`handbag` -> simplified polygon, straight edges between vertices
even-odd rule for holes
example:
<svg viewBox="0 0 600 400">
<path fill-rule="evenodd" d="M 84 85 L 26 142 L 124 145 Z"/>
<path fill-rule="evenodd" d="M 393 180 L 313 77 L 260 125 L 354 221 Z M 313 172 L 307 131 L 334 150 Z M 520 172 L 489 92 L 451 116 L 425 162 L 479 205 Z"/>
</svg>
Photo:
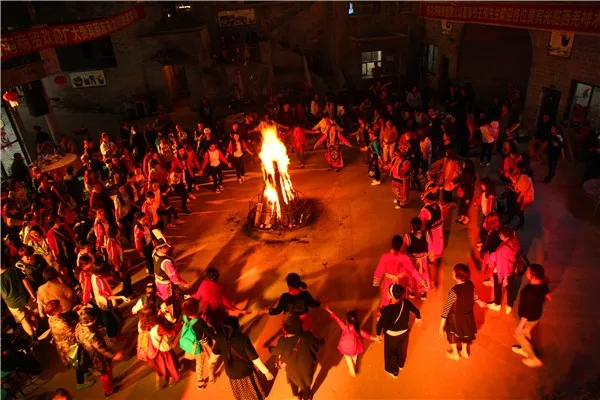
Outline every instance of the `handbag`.
<svg viewBox="0 0 600 400">
<path fill-rule="evenodd" d="M 84 351 L 83 347 L 80 343 L 76 343 L 69 346 L 69 349 L 67 353 L 67 358 L 70 366 L 76 369 L 80 369 L 83 363 L 83 351 Z"/>
<path fill-rule="evenodd" d="M 530 262 L 522 250 L 521 249 L 516 253 L 515 258 L 513 264 L 513 272 L 514 274 L 519 276 L 523 276 L 527 270 L 530 264 Z"/>
<path fill-rule="evenodd" d="M 283 360 L 282 355 L 278 355 L 277 360 L 275 362 L 276 369 L 277 368 L 281 370 L 285 370 L 287 366 L 287 362 L 296 354 L 300 340 L 299 336 L 298 339 L 291 353 L 286 359 L 285 361 Z"/>
</svg>

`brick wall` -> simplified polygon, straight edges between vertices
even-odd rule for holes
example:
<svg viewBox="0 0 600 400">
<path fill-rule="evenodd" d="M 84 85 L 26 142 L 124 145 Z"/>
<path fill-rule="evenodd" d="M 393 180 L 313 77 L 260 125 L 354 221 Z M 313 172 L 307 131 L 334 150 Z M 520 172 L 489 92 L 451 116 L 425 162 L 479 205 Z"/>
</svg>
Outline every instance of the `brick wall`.
<svg viewBox="0 0 600 400">
<path fill-rule="evenodd" d="M 530 75 L 529 88 L 525 103 L 525 126 L 531 129 L 535 128 L 535 121 L 540 93 L 543 87 L 550 87 L 561 92 L 558 116 L 559 122 L 568 117 L 566 110 L 568 106 L 571 85 L 573 80 L 595 85 L 600 85 L 600 37 L 594 36 L 575 35 L 572 51 L 570 59 L 548 56 L 547 49 L 550 37 L 550 32 L 542 31 L 530 31 L 533 49 L 533 57 Z"/>
<path fill-rule="evenodd" d="M 524 103 L 523 126 L 529 130 L 535 129 L 535 121 L 541 91 L 543 87 L 550 87 L 561 92 L 561 96 L 558 117 L 559 121 L 568 117 L 565 111 L 568 105 L 571 86 L 573 80 L 600 86 L 600 37 L 592 36 L 576 35 L 573 46 L 572 55 L 567 59 L 547 55 L 550 32 L 530 30 L 531 50 L 531 64 L 526 85 L 527 89 Z M 435 20 L 425 20 L 424 44 L 430 43 L 438 46 L 438 53 L 437 68 L 442 55 L 449 57 L 449 78 L 454 82 L 459 82 L 470 76 L 459 76 L 460 43 L 463 38 L 463 23 L 453 23 L 451 35 L 442 35 L 441 30 L 441 21 Z M 429 74 L 426 78 L 429 85 L 434 88 L 438 88 L 438 76 Z M 495 68 L 506 69 L 509 59 L 506 64 L 499 64 L 495 66 L 481 65 L 480 70 Z M 497 75 L 506 72 L 494 70 L 489 73 Z M 492 41 L 493 45 L 496 46 L 496 41 Z"/>
</svg>

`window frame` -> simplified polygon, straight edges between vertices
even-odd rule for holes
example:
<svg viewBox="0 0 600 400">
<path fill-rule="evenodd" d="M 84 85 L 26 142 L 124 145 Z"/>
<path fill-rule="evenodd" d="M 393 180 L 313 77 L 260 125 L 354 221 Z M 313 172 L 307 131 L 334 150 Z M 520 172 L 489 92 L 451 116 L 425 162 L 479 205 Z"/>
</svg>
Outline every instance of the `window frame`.
<svg viewBox="0 0 600 400">
<path fill-rule="evenodd" d="M 361 51 L 361 79 L 373 79 L 372 70 L 375 66 L 374 63 L 377 62 L 379 63 L 379 67 L 382 68 L 383 73 L 383 50 L 372 50 L 370 51 Z M 363 61 L 365 57 L 363 56 L 368 53 L 370 53 L 369 60 L 367 61 Z M 374 60 L 373 54 L 377 54 L 376 55 Z M 366 75 L 364 72 L 366 68 Z"/>
<path fill-rule="evenodd" d="M 423 52 L 423 69 L 426 73 L 434 76 L 438 73 L 437 69 L 439 68 L 439 49 L 437 45 L 430 43 L 425 45 Z"/>
</svg>

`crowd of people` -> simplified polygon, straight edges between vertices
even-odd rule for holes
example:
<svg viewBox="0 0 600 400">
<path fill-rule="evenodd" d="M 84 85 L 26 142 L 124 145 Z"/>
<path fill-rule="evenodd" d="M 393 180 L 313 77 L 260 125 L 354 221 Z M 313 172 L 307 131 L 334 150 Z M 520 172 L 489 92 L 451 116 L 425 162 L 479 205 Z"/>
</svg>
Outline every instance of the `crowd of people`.
<svg viewBox="0 0 600 400">
<path fill-rule="evenodd" d="M 529 152 L 519 153 L 512 121 L 518 113 L 518 94 L 512 91 L 508 104 L 496 104 L 473 120 L 468 88 L 451 89 L 444 113 L 424 102 L 417 88 L 394 100 L 385 84 L 378 82 L 358 107 L 336 101 L 334 94 L 327 94 L 323 103 L 317 94 L 294 106 L 288 99 L 270 98 L 261 117 L 249 113 L 226 129 L 212 120 L 212 108 L 205 100 L 202 120 L 190 131 L 163 113 L 144 130 L 123 122 L 118 138 L 102 132 L 98 148 L 90 137 L 84 141 L 80 169 L 49 175 L 36 166 L 27 167 L 22 157 L 15 156 L 12 179 L 2 193 L 2 297 L 11 315 L 34 346 L 37 342 L 40 319 L 46 319 L 61 361 L 74 369 L 78 391 L 95 384 L 88 371 L 97 373 L 107 398 L 115 392 L 111 364 L 123 359 L 123 353 L 113 349 L 125 340 L 119 304 L 136 301 L 131 312 L 139 317 L 136 356 L 155 371 L 157 391 L 181 380 L 181 363 L 175 350 L 179 347 L 195 371 L 199 390 L 214 382 L 217 368 L 222 362 L 235 399 L 265 399 L 260 374 L 270 381 L 274 374 L 262 363 L 249 337 L 241 332 L 238 316 L 247 313 L 230 300 L 219 280 L 219 270 L 209 267 L 197 291 L 179 275 L 168 230 L 181 223 L 204 178 L 210 177 L 215 193 L 224 192 L 223 169 L 234 168 L 239 185 L 244 183 L 246 159 L 259 153 L 262 129 L 274 128 L 302 168 L 309 134 L 320 135 L 313 148 L 325 145 L 328 170 L 340 172 L 344 166 L 341 145 L 358 146 L 365 154 L 364 162 L 373 187 L 390 180 L 394 207 L 403 208 L 411 204 L 410 191 L 422 191 L 423 206 L 407 227 L 407 234 L 392 238 L 392 249 L 381 257 L 372 283 L 382 291 L 376 333 L 369 333 L 360 328 L 356 312 L 350 310 L 342 320 L 330 307 L 313 298 L 299 274 L 287 275 L 288 292 L 282 295 L 277 305 L 263 314 L 285 314 L 281 337 L 271 349 L 296 398 L 312 399 L 312 381 L 323 340 L 312 324 L 309 309 L 323 307 L 343 331 L 338 346 L 353 377 L 357 372 L 357 358 L 364 350 L 363 340 L 383 342 L 386 372 L 397 378 L 407 359 L 403 349 L 409 330 L 410 312 L 419 324 L 422 315 L 411 299 L 427 300 L 427 292 L 439 286 L 440 264 L 445 248 L 444 231 L 457 204 L 457 223 L 479 227 L 481 265 L 494 294 L 489 303 L 477 297 L 468 266 L 455 264 L 452 274 L 455 281 L 441 314 L 440 335 L 447 335 L 450 359 L 468 358 L 476 332 L 473 303 L 500 312 L 505 291 L 507 299 L 503 310 L 509 315 L 520 291 L 515 351 L 530 368 L 542 365 L 531 347 L 531 332 L 541 317 L 543 301 L 550 296 L 542 265 L 528 263 L 514 231 L 525 224 L 525 212 L 535 199 Z M 131 288 L 132 260 L 123 254 L 129 246 L 145 264 L 149 281 L 140 297 Z M 544 141 L 548 148 L 550 182 L 564 147 L 557 126 L 553 126 Z M 507 190 L 497 195 L 494 171 L 488 169 L 494 151 L 501 152 L 498 176 Z M 478 180 L 472 151 L 479 152 L 483 175 Z M 73 146 L 64 137 L 58 145 Z M 172 202 L 173 196 L 181 201 L 178 209 Z M 514 217 L 520 219 L 516 228 L 511 227 Z M 521 289 L 523 275 L 528 283 Z"/>
</svg>

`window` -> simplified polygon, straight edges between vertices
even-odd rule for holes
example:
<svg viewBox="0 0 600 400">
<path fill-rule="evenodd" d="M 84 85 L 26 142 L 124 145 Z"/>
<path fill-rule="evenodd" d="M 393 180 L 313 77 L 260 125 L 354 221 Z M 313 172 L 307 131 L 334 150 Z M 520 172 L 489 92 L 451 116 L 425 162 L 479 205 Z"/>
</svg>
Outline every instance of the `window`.
<svg viewBox="0 0 600 400">
<path fill-rule="evenodd" d="M 423 62 L 423 68 L 429 73 L 435 75 L 437 72 L 437 65 L 438 47 L 432 44 L 427 44 L 424 49 Z"/>
<path fill-rule="evenodd" d="M 381 68 L 382 55 L 382 51 L 371 51 L 367 52 L 362 52 L 362 79 L 368 79 L 373 78 L 373 73 L 372 71 L 375 66 L 375 62 Z"/>
<path fill-rule="evenodd" d="M 99 39 L 69 46 L 57 47 L 56 52 L 62 70 L 66 72 L 74 72 L 86 70 L 102 69 L 116 67 L 117 65 L 110 36 L 107 36 Z"/>
<path fill-rule="evenodd" d="M 594 86 L 579 82 L 573 82 L 572 91 L 572 100 L 569 106 L 569 120 L 575 124 L 579 124 L 588 120 L 595 129 L 600 129 L 600 86 Z"/>
<path fill-rule="evenodd" d="M 23 145 L 22 141 L 16 130 L 11 115 L 2 103 L 1 110 L 1 118 L 0 127 L 1 137 L 0 156 L 2 168 L 2 173 L 3 177 L 11 176 L 11 166 L 14 158 L 14 154 L 19 153 L 25 158 L 26 162 L 29 161 L 28 153 Z"/>
</svg>

